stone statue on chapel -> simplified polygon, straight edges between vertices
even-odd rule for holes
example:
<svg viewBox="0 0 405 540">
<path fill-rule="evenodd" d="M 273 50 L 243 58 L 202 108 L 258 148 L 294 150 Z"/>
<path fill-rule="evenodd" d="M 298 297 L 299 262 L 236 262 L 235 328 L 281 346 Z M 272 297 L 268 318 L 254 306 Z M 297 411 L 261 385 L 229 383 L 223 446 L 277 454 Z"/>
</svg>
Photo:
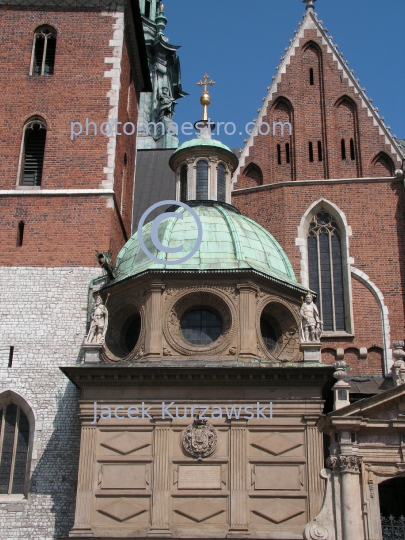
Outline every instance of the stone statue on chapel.
<svg viewBox="0 0 405 540">
<path fill-rule="evenodd" d="M 404 357 L 405 359 L 404 345 L 403 341 L 393 341 L 394 349 L 393 354 L 395 361 L 391 368 L 393 375 L 393 380 L 394 386 L 399 386 L 405 384 L 405 364 Z"/>
<path fill-rule="evenodd" d="M 108 311 L 106 307 L 103 303 L 102 299 L 99 294 L 95 299 L 92 311 L 91 318 L 91 322 L 88 334 L 85 343 L 88 344 L 100 344 L 100 345 L 104 343 L 106 333 L 108 325 Z"/>
<path fill-rule="evenodd" d="M 168 86 L 162 86 L 160 94 L 158 89 L 158 117 L 161 118 L 166 117 L 171 119 L 173 117 L 175 104 L 177 104 L 175 100 L 170 94 Z"/>
<path fill-rule="evenodd" d="M 319 342 L 323 329 L 323 324 L 319 316 L 319 312 L 317 307 L 313 301 L 313 296 L 309 291 L 303 303 L 300 311 L 301 319 L 301 338 L 303 342 Z"/>
</svg>

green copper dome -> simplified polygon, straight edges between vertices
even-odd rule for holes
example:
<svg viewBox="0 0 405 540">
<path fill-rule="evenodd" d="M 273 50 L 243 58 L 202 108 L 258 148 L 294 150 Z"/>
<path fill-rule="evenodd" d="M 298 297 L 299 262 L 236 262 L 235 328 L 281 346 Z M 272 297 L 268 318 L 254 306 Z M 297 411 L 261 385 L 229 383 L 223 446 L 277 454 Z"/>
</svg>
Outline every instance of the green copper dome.
<svg viewBox="0 0 405 540">
<path fill-rule="evenodd" d="M 175 153 L 177 153 L 183 150 L 197 147 L 204 146 L 219 148 L 232 152 L 229 147 L 228 147 L 221 142 L 210 138 L 195 138 L 185 142 L 177 149 Z"/>
<path fill-rule="evenodd" d="M 296 281 L 292 267 L 286 255 L 276 240 L 264 229 L 254 221 L 242 215 L 233 206 L 213 201 L 188 201 L 187 205 L 191 206 L 201 220 L 203 232 L 202 242 L 199 248 L 191 258 L 181 264 L 165 265 L 153 261 L 144 252 L 139 243 L 137 233 L 132 236 L 122 249 L 117 258 L 115 270 L 115 283 L 147 271 L 221 272 L 252 270 L 300 289 L 303 289 Z M 152 223 L 146 224 L 142 230 L 143 239 L 146 247 L 153 255 L 162 260 L 175 261 L 190 253 L 197 241 L 197 227 L 194 219 L 190 213 L 181 207 L 177 207 L 175 211 L 184 215 L 183 219 L 171 217 L 162 220 L 158 229 L 158 238 L 163 245 L 169 247 L 177 247 L 183 244 L 183 251 L 175 253 L 160 252 L 153 244 L 151 236 Z"/>
<path fill-rule="evenodd" d="M 209 137 L 203 137 L 199 138 L 195 138 L 185 142 L 170 156 L 169 164 L 174 171 L 175 163 L 184 158 L 184 155 L 188 155 L 197 151 L 197 156 L 210 155 L 216 155 L 226 157 L 230 160 L 233 166 L 233 170 L 235 170 L 238 164 L 238 159 L 229 147 L 217 140 L 212 139 Z"/>
</svg>

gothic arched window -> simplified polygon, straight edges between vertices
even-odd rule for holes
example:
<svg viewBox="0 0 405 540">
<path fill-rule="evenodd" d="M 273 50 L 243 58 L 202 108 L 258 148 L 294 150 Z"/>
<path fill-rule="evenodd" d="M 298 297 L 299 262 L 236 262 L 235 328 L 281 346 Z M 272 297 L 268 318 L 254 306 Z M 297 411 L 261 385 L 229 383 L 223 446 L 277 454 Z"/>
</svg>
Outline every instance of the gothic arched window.
<svg viewBox="0 0 405 540">
<path fill-rule="evenodd" d="M 0 494 L 23 494 L 25 485 L 29 442 L 29 422 L 27 417 L 20 407 L 13 403 L 9 403 L 0 410 Z"/>
<path fill-rule="evenodd" d="M 341 233 L 335 220 L 329 213 L 322 211 L 313 217 L 309 227 L 308 236 L 308 253 L 309 287 L 317 293 L 318 305 L 324 326 L 324 331 L 345 331 L 345 311 L 344 298 Z"/>
<path fill-rule="evenodd" d="M 196 175 L 196 200 L 208 200 L 208 164 L 205 160 L 201 160 L 197 162 Z"/>
<path fill-rule="evenodd" d="M 30 74 L 42 76 L 53 75 L 54 69 L 56 46 L 56 30 L 49 26 L 41 26 L 35 31 L 32 57 L 31 70 Z"/>
<path fill-rule="evenodd" d="M 182 202 L 186 202 L 188 198 L 188 188 L 187 169 L 187 165 L 183 165 L 180 170 L 180 201 Z"/>
<path fill-rule="evenodd" d="M 220 202 L 226 202 L 226 171 L 225 166 L 221 163 L 220 163 L 217 168 L 217 200 Z"/>
<path fill-rule="evenodd" d="M 36 118 L 28 122 L 24 129 L 23 157 L 22 166 L 21 185 L 28 186 L 41 186 L 42 174 L 45 148 L 46 136 L 46 124 L 42 119 Z"/>
</svg>

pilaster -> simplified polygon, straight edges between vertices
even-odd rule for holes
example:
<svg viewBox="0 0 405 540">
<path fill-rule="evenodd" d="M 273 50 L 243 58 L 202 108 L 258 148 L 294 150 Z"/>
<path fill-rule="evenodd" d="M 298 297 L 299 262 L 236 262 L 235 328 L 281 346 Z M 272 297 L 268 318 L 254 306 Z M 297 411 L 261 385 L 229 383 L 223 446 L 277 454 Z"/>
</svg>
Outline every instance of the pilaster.
<svg viewBox="0 0 405 540">
<path fill-rule="evenodd" d="M 187 200 L 195 200 L 196 194 L 196 170 L 195 157 L 187 158 Z"/>
<path fill-rule="evenodd" d="M 171 536 L 169 525 L 169 511 L 170 489 L 169 472 L 170 474 L 170 420 L 162 420 L 160 419 L 155 421 L 154 440 L 153 482 L 152 513 L 152 525 L 150 530 L 148 536 L 164 537 Z"/>
<path fill-rule="evenodd" d="M 239 309 L 240 331 L 240 356 L 257 357 L 256 319 L 256 298 L 258 291 L 257 287 L 251 283 L 242 284 L 236 286 L 239 291 Z"/>
<path fill-rule="evenodd" d="M 82 426 L 81 434 L 80 455 L 79 462 L 78 483 L 75 516 L 75 523 L 73 528 L 69 535 L 71 537 L 91 537 L 93 536 L 90 524 L 91 520 L 93 496 L 94 471 L 96 440 L 97 432 L 95 427 Z"/>
<path fill-rule="evenodd" d="M 249 534 L 248 531 L 247 490 L 247 474 L 246 470 L 247 456 L 247 444 L 246 421 L 233 420 L 231 425 L 230 434 L 230 527 L 227 537 L 244 537 Z"/>
<path fill-rule="evenodd" d="M 307 453 L 309 508 L 309 520 L 313 520 L 318 514 L 321 508 L 324 495 L 324 479 L 320 476 L 319 472 L 323 467 L 324 458 L 323 449 L 323 435 L 317 426 L 315 425 L 319 417 L 315 416 L 313 417 L 305 417 L 304 420 L 306 424 Z"/>
<path fill-rule="evenodd" d="M 219 161 L 217 157 L 210 157 L 209 160 L 209 181 L 210 179 L 209 186 L 209 199 L 214 200 L 218 200 L 217 195 L 217 169 L 218 163 Z"/>
<path fill-rule="evenodd" d="M 160 283 L 152 283 L 149 290 L 149 294 L 146 305 L 147 316 L 146 320 L 149 321 L 149 325 L 147 326 L 145 340 L 145 357 L 160 357 L 162 353 L 162 293 L 165 288 L 164 284 Z"/>
</svg>

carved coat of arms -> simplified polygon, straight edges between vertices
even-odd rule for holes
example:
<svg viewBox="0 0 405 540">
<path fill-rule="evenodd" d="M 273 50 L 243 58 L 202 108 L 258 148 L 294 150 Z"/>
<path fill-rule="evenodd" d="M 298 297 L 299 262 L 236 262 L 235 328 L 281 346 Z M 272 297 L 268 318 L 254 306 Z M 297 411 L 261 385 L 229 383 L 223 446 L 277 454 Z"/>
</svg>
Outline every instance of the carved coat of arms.
<svg viewBox="0 0 405 540">
<path fill-rule="evenodd" d="M 197 458 L 200 460 L 213 454 L 217 446 L 217 434 L 215 429 L 212 425 L 207 424 L 207 420 L 196 418 L 193 423 L 188 426 L 182 433 L 182 445 L 186 453 L 193 457 Z"/>
</svg>

